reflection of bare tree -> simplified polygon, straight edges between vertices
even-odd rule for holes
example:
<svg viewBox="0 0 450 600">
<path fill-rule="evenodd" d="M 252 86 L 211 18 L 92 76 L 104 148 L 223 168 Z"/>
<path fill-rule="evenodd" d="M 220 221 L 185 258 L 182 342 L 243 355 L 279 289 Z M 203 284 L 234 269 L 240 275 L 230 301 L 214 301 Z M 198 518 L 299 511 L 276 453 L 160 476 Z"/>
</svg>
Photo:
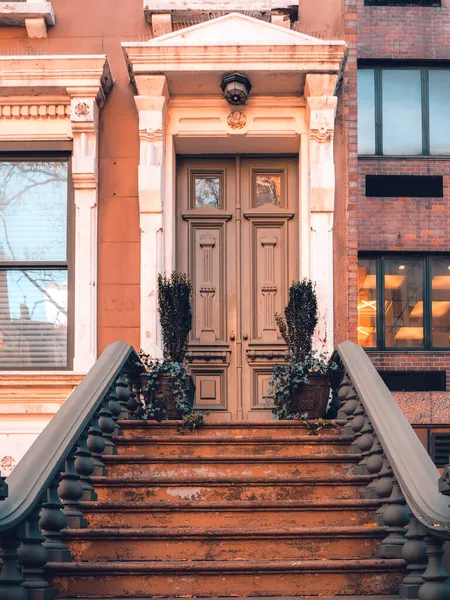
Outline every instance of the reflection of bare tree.
<svg viewBox="0 0 450 600">
<path fill-rule="evenodd" d="M 44 201 L 46 210 L 45 216 L 49 221 L 53 232 L 57 233 L 61 232 L 61 236 L 55 235 L 47 244 L 44 239 L 38 240 L 38 244 L 21 245 L 17 256 L 17 242 L 30 241 L 26 239 L 13 240 L 7 226 L 18 217 L 30 217 L 26 213 L 31 210 L 25 199 L 32 194 L 35 201 L 32 210 L 38 213 L 40 208 L 39 203 L 40 194 L 50 191 L 52 186 L 67 185 L 67 164 L 62 162 L 6 162 L 0 162 L 0 232 L 0 259 L 19 263 L 23 261 L 46 261 L 53 250 L 61 243 L 65 257 L 65 237 L 66 220 L 61 218 L 62 214 L 61 205 L 49 211 L 48 196 Z M 67 316 L 67 310 L 45 289 L 60 285 L 50 270 L 38 271 L 45 274 L 45 278 L 33 277 L 30 270 L 20 269 L 21 275 L 43 295 L 61 313 Z M 66 207 L 62 210 L 65 215 Z"/>
<path fill-rule="evenodd" d="M 281 194 L 281 176 L 258 175 L 256 181 L 257 205 L 270 204 L 279 206 Z"/>
<path fill-rule="evenodd" d="M 219 208 L 220 184 L 218 178 L 212 178 L 198 177 L 195 181 L 196 207 L 207 206 L 207 205 Z"/>
</svg>

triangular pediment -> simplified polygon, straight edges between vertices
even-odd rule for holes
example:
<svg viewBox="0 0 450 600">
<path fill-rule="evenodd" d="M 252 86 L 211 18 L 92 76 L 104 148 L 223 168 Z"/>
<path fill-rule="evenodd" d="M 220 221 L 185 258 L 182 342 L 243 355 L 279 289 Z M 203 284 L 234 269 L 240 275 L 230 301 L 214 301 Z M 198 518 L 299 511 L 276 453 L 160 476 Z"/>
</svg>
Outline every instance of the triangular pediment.
<svg viewBox="0 0 450 600">
<path fill-rule="evenodd" d="M 155 38 L 147 43 L 151 46 L 228 46 L 295 45 L 330 45 L 330 41 L 325 41 L 239 13 L 234 12 L 208 21 Z"/>
</svg>

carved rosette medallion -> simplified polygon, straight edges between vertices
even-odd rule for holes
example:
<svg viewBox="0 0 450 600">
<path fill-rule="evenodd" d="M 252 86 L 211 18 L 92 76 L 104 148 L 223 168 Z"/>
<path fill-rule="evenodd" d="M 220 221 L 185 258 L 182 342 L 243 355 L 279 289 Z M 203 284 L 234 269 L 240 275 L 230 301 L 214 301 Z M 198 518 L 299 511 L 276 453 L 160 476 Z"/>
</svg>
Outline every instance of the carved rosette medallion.
<svg viewBox="0 0 450 600">
<path fill-rule="evenodd" d="M 79 102 L 75 105 L 74 109 L 74 113 L 79 117 L 86 117 L 90 114 L 90 109 L 89 105 L 85 102 Z"/>
<path fill-rule="evenodd" d="M 227 122 L 230 127 L 237 130 L 242 129 L 246 126 L 247 122 L 247 118 L 245 114 L 237 110 L 232 112 L 228 115 Z"/>
<path fill-rule="evenodd" d="M 9 475 L 15 466 L 16 462 L 14 458 L 10 456 L 4 456 L 0 461 L 0 470 L 8 475 Z"/>
</svg>

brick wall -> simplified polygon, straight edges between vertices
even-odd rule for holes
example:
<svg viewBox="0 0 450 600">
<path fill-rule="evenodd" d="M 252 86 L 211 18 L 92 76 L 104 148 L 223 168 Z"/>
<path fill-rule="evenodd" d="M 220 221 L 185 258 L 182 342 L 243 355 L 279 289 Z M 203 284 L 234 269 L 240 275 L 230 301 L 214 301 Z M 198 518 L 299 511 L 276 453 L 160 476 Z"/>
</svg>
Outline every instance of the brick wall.
<svg viewBox="0 0 450 600">
<path fill-rule="evenodd" d="M 442 59 L 450 59 L 450 0 L 441 0 L 442 7 L 364 7 L 364 0 L 358 0 L 358 58 L 365 58 Z"/>
<path fill-rule="evenodd" d="M 418 158 L 406 159 L 357 159 L 357 143 L 353 125 L 357 110 L 356 73 L 351 64 L 348 73 L 347 91 L 350 114 L 349 158 L 350 185 L 349 192 L 349 240 L 356 243 L 358 251 L 450 251 L 450 160 Z M 346 0 L 346 23 L 350 22 L 351 15 L 357 11 L 357 59 L 414 59 L 419 60 L 450 59 L 450 0 L 442 0 L 441 8 L 419 7 L 364 7 L 364 0 Z M 366 198 L 365 193 L 365 174 L 384 174 L 444 175 L 444 198 Z M 392 370 L 445 370 L 447 374 L 447 386 L 450 391 L 450 352 L 414 352 L 370 352 L 369 355 L 376 368 Z M 449 423 L 450 393 L 430 392 L 405 395 L 398 399 L 411 421 L 421 423 Z M 352 270 L 350 284 L 349 321 L 353 326 L 357 314 Z M 346 30 L 346 40 L 354 32 L 349 24 Z M 353 247 L 348 250 L 353 255 Z"/>
<path fill-rule="evenodd" d="M 348 279 L 348 339 L 357 341 L 357 324 L 358 274 L 357 270 L 358 258 L 358 170 L 357 147 L 357 87 L 356 83 L 357 69 L 357 15 L 358 0 L 344 0 L 344 25 L 345 39 L 349 47 L 346 75 L 344 83 L 345 107 L 345 119 L 347 130 L 348 147 L 347 222 L 347 257 Z"/>
<path fill-rule="evenodd" d="M 406 251 L 450 251 L 450 161 L 444 160 L 419 159 L 404 160 L 384 159 L 359 159 L 358 194 L 358 221 L 360 225 L 358 232 L 358 247 L 360 251 L 386 251 L 391 250 Z M 365 197 L 365 174 L 418 175 L 444 175 L 444 198 L 372 198 Z"/>
</svg>

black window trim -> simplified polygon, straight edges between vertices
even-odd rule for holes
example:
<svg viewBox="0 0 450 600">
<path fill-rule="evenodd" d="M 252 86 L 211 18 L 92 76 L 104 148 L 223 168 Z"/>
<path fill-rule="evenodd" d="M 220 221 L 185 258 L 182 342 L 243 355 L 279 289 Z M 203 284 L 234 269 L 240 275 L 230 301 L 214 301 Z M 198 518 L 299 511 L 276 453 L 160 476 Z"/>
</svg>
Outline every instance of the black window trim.
<svg viewBox="0 0 450 600">
<path fill-rule="evenodd" d="M 399 159 L 404 158 L 411 159 L 430 159 L 449 158 L 450 150 L 448 154 L 430 154 L 430 138 L 429 127 L 430 123 L 429 112 L 429 70 L 448 70 L 450 73 L 450 62 L 441 60 L 435 62 L 425 61 L 416 62 L 410 59 L 402 61 L 385 59 L 385 60 L 376 61 L 369 59 L 358 60 L 358 71 L 363 70 L 374 70 L 374 99 L 375 121 L 375 154 L 369 154 L 358 153 L 358 158 L 380 158 Z M 393 69 L 406 70 L 417 70 L 421 72 L 421 97 L 422 119 L 422 154 L 409 154 L 399 155 L 383 154 L 382 95 L 382 70 L 395 70 Z"/>
<path fill-rule="evenodd" d="M 67 331 L 67 360 L 65 366 L 51 366 L 47 367 L 25 366 L 14 368 L 9 367 L 5 369 L 0 364 L 0 373 L 7 371 L 31 372 L 35 371 L 50 372 L 71 372 L 73 368 L 74 342 L 74 299 L 73 295 L 74 289 L 74 215 L 72 175 L 72 153 L 65 145 L 61 145 L 61 151 L 57 148 L 50 150 L 47 146 L 40 149 L 27 149 L 20 151 L 14 147 L 0 152 L 0 162 L 43 162 L 47 161 L 58 162 L 64 162 L 68 164 L 67 201 L 67 227 L 66 250 L 66 261 L 0 261 L 0 269 L 5 270 L 41 268 L 45 269 L 66 270 L 68 279 L 68 308 Z"/>
<path fill-rule="evenodd" d="M 388 7 L 411 8 L 421 7 L 438 8 L 442 7 L 441 0 L 364 0 L 364 7 Z"/>
<path fill-rule="evenodd" d="M 420 347 L 387 347 L 385 343 L 384 312 L 377 310 L 376 317 L 377 339 L 377 343 L 376 347 L 367 347 L 363 346 L 365 351 L 371 353 L 377 353 L 381 352 L 386 353 L 450 353 L 450 347 L 435 347 L 431 345 L 432 338 L 431 333 L 431 303 L 432 293 L 430 272 L 431 274 L 431 259 L 448 257 L 450 262 L 450 252 L 421 252 L 375 251 L 362 251 L 358 253 L 358 260 L 369 259 L 376 260 L 376 307 L 384 306 L 384 259 L 419 259 L 424 260 L 423 276 L 424 328 L 424 344 Z"/>
</svg>

